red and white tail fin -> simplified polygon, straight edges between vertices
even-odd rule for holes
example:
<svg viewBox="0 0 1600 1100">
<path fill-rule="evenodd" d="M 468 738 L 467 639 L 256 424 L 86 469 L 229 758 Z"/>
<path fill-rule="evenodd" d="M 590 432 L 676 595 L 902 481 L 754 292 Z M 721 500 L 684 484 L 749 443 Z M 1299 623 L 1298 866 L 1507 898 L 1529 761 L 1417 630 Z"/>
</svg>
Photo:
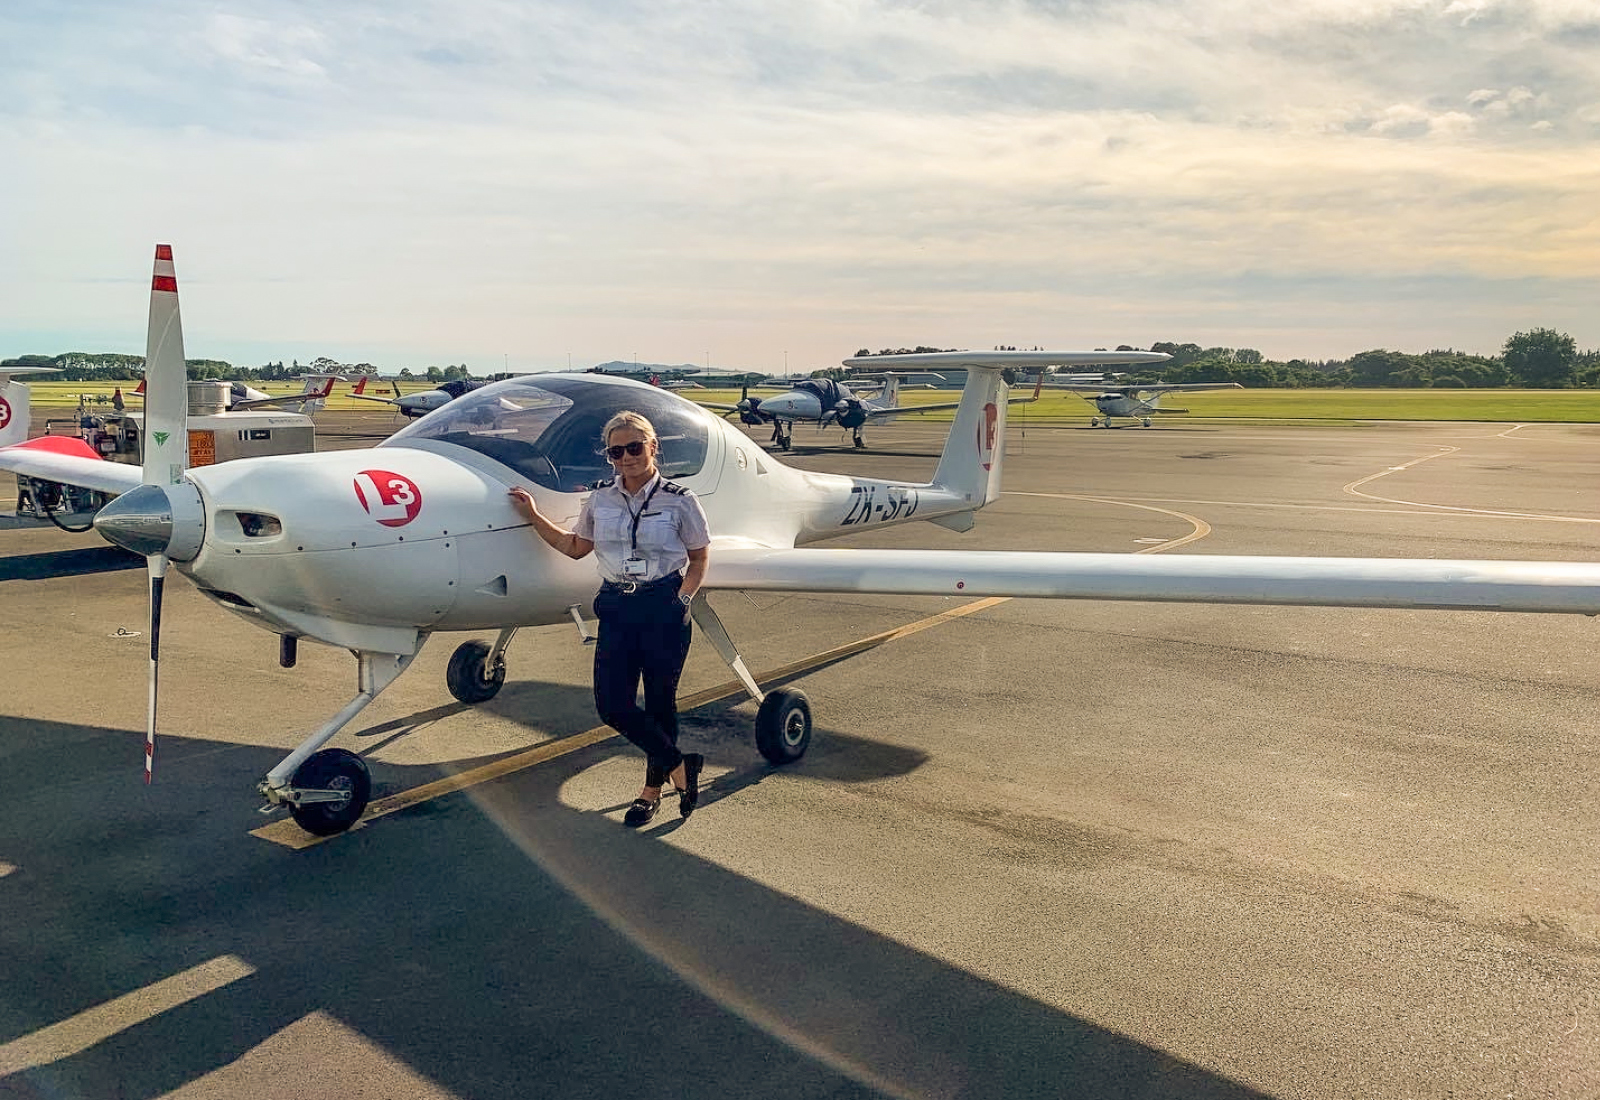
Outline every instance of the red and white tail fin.
<svg viewBox="0 0 1600 1100">
<path fill-rule="evenodd" d="M 356 384 L 351 391 L 352 395 L 358 396 L 364 394 L 369 375 L 362 374 L 359 378 Z"/>
<path fill-rule="evenodd" d="M 135 395 L 142 396 L 146 393 L 146 381 L 144 377 L 141 377 L 138 386 L 131 392 Z"/>
<path fill-rule="evenodd" d="M 28 386 L 13 380 L 13 375 L 30 373 L 53 372 L 57 368 L 0 368 L 0 446 L 6 446 L 27 441 L 30 429 L 30 391 Z"/>
<path fill-rule="evenodd" d="M 845 366 L 870 370 L 929 370 L 966 369 L 967 381 L 932 484 L 968 500 L 974 511 L 999 497 L 1004 451 L 1008 381 L 1025 371 L 1063 364 L 1130 364 L 1160 362 L 1170 357 L 1160 352 L 1082 352 L 960 351 L 846 358 Z M 958 529 L 971 524 L 969 512 L 963 525 L 947 517 L 946 525 Z"/>
</svg>

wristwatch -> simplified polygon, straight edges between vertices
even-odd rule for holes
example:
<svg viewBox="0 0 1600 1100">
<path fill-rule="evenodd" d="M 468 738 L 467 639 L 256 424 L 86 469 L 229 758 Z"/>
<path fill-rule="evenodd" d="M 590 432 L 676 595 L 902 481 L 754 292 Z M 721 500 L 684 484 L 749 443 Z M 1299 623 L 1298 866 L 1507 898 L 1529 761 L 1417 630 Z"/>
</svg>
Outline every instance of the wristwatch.
<svg viewBox="0 0 1600 1100">
<path fill-rule="evenodd" d="M 686 608 L 691 606 L 694 597 L 690 594 L 686 594 L 681 592 L 677 595 L 679 600 Z"/>
</svg>

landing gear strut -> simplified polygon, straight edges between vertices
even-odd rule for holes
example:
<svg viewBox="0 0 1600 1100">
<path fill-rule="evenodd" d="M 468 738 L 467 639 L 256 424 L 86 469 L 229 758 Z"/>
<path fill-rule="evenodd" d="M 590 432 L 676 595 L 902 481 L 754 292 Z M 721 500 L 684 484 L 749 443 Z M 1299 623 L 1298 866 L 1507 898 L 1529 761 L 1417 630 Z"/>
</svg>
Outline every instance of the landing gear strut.
<svg viewBox="0 0 1600 1100">
<path fill-rule="evenodd" d="M 773 440 L 780 450 L 787 452 L 792 449 L 792 425 L 779 421 L 775 421 Z"/>
<path fill-rule="evenodd" d="M 853 430 L 853 441 L 855 449 L 865 449 L 866 445 L 862 436 L 859 427 Z"/>
<path fill-rule="evenodd" d="M 755 732 L 757 748 L 770 763 L 780 766 L 799 760 L 808 749 L 812 730 L 811 711 L 807 697 L 799 689 L 781 688 L 764 694 L 752 677 L 715 612 L 704 598 L 696 598 L 691 605 L 691 614 L 695 622 L 751 696 L 760 703 Z"/>
<path fill-rule="evenodd" d="M 262 812 L 266 814 L 286 805 L 297 824 L 315 835 L 330 835 L 349 829 L 360 817 L 370 799 L 370 777 L 365 764 L 358 755 L 342 749 L 319 750 L 410 665 L 427 637 L 423 634 L 410 654 L 393 654 L 354 650 L 358 663 L 358 693 L 345 707 L 278 764 L 257 786 L 267 803 Z"/>
</svg>

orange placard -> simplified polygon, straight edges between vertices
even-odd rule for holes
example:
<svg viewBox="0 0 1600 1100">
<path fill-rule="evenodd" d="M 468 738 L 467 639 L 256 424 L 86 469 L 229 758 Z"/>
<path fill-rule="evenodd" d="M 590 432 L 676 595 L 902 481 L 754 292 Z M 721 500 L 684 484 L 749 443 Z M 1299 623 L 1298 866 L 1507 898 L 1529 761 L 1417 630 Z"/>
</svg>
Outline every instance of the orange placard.
<svg viewBox="0 0 1600 1100">
<path fill-rule="evenodd" d="M 191 430 L 188 435 L 188 463 L 190 467 L 210 465 L 216 463 L 216 454 L 215 433 L 211 430 Z"/>
</svg>

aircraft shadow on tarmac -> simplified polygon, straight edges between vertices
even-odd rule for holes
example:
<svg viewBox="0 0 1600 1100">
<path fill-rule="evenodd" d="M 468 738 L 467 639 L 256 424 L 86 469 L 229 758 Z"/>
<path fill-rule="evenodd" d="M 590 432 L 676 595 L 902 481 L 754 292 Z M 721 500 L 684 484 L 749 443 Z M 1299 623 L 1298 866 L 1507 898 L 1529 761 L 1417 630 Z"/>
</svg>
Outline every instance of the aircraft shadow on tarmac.
<svg viewBox="0 0 1600 1100">
<path fill-rule="evenodd" d="M 102 544 L 82 549 L 46 552 L 33 554 L 0 556 L 0 582 L 12 580 L 39 580 L 145 568 L 145 559 L 119 547 Z"/>
<path fill-rule="evenodd" d="M 706 861 L 652 835 L 679 821 L 671 809 L 643 832 L 624 829 L 603 811 L 562 804 L 563 784 L 631 749 L 614 739 L 298 852 L 249 836 L 248 783 L 278 761 L 276 749 L 167 736 L 155 786 L 139 783 L 139 733 L 0 717 L 8 764 L 0 825 L 15 872 L 0 879 L 0 949 L 9 977 L 0 1000 L 0 1048 L 109 1000 L 230 954 L 255 972 L 58 1059 L 0 1075 L 0 1096 L 153 1098 L 192 1083 L 199 1095 L 237 1095 L 273 1080 L 307 1096 L 317 1067 L 276 1064 L 250 1052 L 316 1012 L 341 1022 L 383 1053 L 454 1094 L 479 1100 L 667 1094 L 685 1097 L 1140 1097 L 1245 1099 L 1263 1094 L 1007 989 Z M 833 782 L 863 781 L 917 767 L 923 754 L 819 730 L 816 749 L 785 771 Z M 684 829 L 716 812 L 716 800 L 771 773 L 751 748 Z M 724 703 L 722 714 L 692 716 L 684 740 L 720 744 L 749 726 Z M 386 785 L 435 779 L 438 768 L 378 765 Z M 893 845 L 866 856 L 894 865 Z"/>
</svg>

